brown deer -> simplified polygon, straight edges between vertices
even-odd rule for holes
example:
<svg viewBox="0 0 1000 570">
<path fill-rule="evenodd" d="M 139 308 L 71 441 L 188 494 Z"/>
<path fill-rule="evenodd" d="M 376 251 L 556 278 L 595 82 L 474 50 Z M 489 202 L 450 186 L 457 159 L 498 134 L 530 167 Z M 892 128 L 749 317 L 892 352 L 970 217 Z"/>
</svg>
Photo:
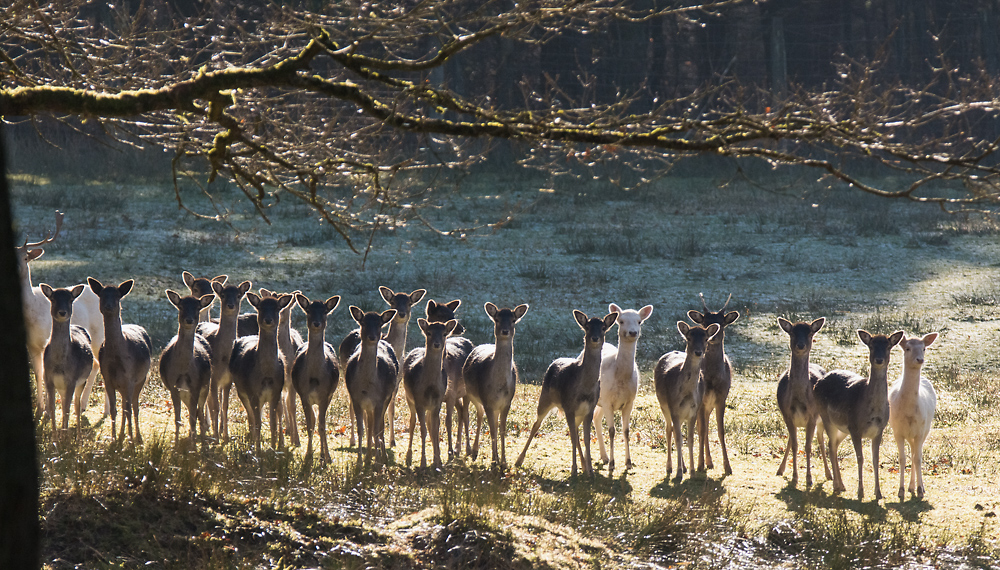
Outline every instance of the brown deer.
<svg viewBox="0 0 1000 570">
<path fill-rule="evenodd" d="M 444 401 L 446 407 L 445 422 L 448 440 L 448 449 L 449 457 L 454 457 L 462 452 L 462 436 L 464 432 L 466 454 L 471 454 L 471 442 L 469 436 L 469 400 L 462 372 L 465 363 L 474 346 L 470 340 L 461 336 L 466 330 L 459 322 L 452 335 L 446 339 L 445 368 L 447 375 L 447 386 Z M 457 299 L 447 303 L 437 303 L 432 299 L 425 305 L 426 317 L 429 322 L 444 323 L 455 319 L 455 314 L 462 302 Z M 453 448 L 453 413 L 456 417 Z"/>
<path fill-rule="evenodd" d="M 367 427 L 367 448 L 366 461 L 374 457 L 383 461 L 386 457 L 384 433 L 386 408 L 395 388 L 399 365 L 391 345 L 382 339 L 381 329 L 395 316 L 395 309 L 388 309 L 382 313 L 366 312 L 355 306 L 350 306 L 353 319 L 360 325 L 360 345 L 348 359 L 345 369 L 345 383 L 350 397 L 358 431 L 358 461 L 362 459 L 362 445 Z"/>
<path fill-rule="evenodd" d="M 208 403 L 214 437 L 228 440 L 228 413 L 232 379 L 229 366 L 235 342 L 238 337 L 237 324 L 242 300 L 251 287 L 251 281 L 245 281 L 237 285 L 224 285 L 218 281 L 212 281 L 212 291 L 220 299 L 221 311 L 219 322 L 201 322 L 198 326 L 198 332 L 203 335 L 210 345 L 212 362 L 212 375 Z"/>
<path fill-rule="evenodd" d="M 704 471 L 706 466 L 710 469 L 714 467 L 711 455 L 708 434 L 708 421 L 715 410 L 718 436 L 723 455 L 723 466 L 725 475 L 732 474 L 725 438 L 724 415 L 726 407 L 726 401 L 732 385 L 732 368 L 731 363 L 724 349 L 725 329 L 740 317 L 737 311 L 725 312 L 732 295 L 727 300 L 724 306 L 718 312 L 712 312 L 708 307 L 703 295 L 700 295 L 704 309 L 704 314 L 693 309 L 686 314 L 695 323 L 705 327 L 714 324 L 719 324 L 719 332 L 711 337 L 702 362 L 702 372 L 705 389 L 698 420 L 699 428 L 699 456 L 698 471 Z"/>
<path fill-rule="evenodd" d="M 280 311 L 291 303 L 292 296 L 287 294 L 276 297 L 262 297 L 248 291 L 247 298 L 257 311 L 260 335 L 239 338 L 234 346 L 229 368 L 237 393 L 247 414 L 251 444 L 259 455 L 260 449 L 261 416 L 263 404 L 268 404 L 272 448 L 283 446 L 283 432 L 277 428 L 281 411 L 281 398 L 285 375 L 285 361 L 278 347 L 278 324 Z"/>
<path fill-rule="evenodd" d="M 584 351 L 576 358 L 561 358 L 552 362 L 545 373 L 537 407 L 536 418 L 524 447 L 514 466 L 521 467 L 531 443 L 546 416 L 554 407 L 563 411 L 567 419 L 571 444 L 572 466 L 571 476 L 577 476 L 577 453 L 579 453 L 584 472 L 588 475 L 593 475 L 590 447 L 591 439 L 591 426 L 600 393 L 601 354 L 607 330 L 616 322 L 619 313 L 613 312 L 601 318 L 589 318 L 582 311 L 574 310 L 573 314 L 577 323 L 584 332 Z M 580 440 L 578 431 L 582 422 L 583 430 L 583 446 Z"/>
<path fill-rule="evenodd" d="M 406 340 L 409 321 L 412 313 L 412 308 L 427 294 L 425 289 L 417 289 L 410 293 L 398 293 L 385 286 L 379 286 L 379 293 L 388 305 L 396 311 L 396 315 L 392 321 L 384 338 L 393 347 L 394 353 L 398 359 L 403 358 L 406 354 Z M 360 343 L 360 331 L 356 329 L 349 333 L 340 344 L 339 351 L 342 367 L 346 367 L 346 359 L 354 353 Z M 402 377 L 402 366 L 396 381 L 396 388 L 388 404 L 387 413 L 389 428 L 389 446 L 395 446 L 395 412 L 396 396 Z M 351 419 L 351 445 L 354 446 L 355 428 L 354 419 L 352 414 Z"/>
<path fill-rule="evenodd" d="M 201 299 L 205 296 L 214 294 L 214 288 L 216 283 L 224 286 L 228 280 L 228 275 L 220 275 L 213 278 L 197 278 L 188 271 L 182 271 L 182 278 L 185 284 L 189 289 L 191 296 Z M 207 307 L 203 308 L 199 315 L 199 322 L 211 322 L 211 304 Z M 213 295 L 212 301 L 215 300 Z"/>
<path fill-rule="evenodd" d="M 701 365 L 709 344 L 721 327 L 717 324 L 712 324 L 707 327 L 691 326 L 683 321 L 678 321 L 677 329 L 686 341 L 685 351 L 674 351 L 664 354 L 658 361 L 654 369 L 654 381 L 656 393 L 665 421 L 667 433 L 667 476 L 672 472 L 671 445 L 671 432 L 678 447 L 676 480 L 680 480 L 686 470 L 683 461 L 681 425 L 686 423 L 688 428 L 687 437 L 690 465 L 694 466 L 693 453 L 693 446 L 695 427 L 705 390 L 705 384 L 702 378 Z"/>
<path fill-rule="evenodd" d="M 430 433 L 433 450 L 433 466 L 438 467 L 442 466 L 439 440 L 440 432 L 440 408 L 447 386 L 447 373 L 444 365 L 445 361 L 446 341 L 458 325 L 457 321 L 451 320 L 445 323 L 431 323 L 423 318 L 418 318 L 417 322 L 425 337 L 425 347 L 416 347 L 406 355 L 403 365 L 404 393 L 410 410 L 409 430 L 409 442 L 406 457 L 407 466 L 411 465 L 413 436 L 416 422 L 419 418 L 421 430 L 421 469 L 426 467 L 425 445 L 430 423 Z"/>
<path fill-rule="evenodd" d="M 783 475 L 789 454 L 792 458 L 792 486 L 796 485 L 798 480 L 797 459 L 798 445 L 797 428 L 805 428 L 806 477 L 806 487 L 812 486 L 811 465 L 812 438 L 819 419 L 819 413 L 814 399 L 813 386 L 826 372 L 822 367 L 808 362 L 814 335 L 824 326 L 825 318 L 819 318 L 809 323 L 801 322 L 794 324 L 780 316 L 777 320 L 779 327 L 789 335 L 791 359 L 790 366 L 778 380 L 777 393 L 777 403 L 789 433 L 789 439 L 777 475 Z M 826 460 L 821 427 L 819 434 L 818 445 L 828 479 L 833 479 Z"/>
<path fill-rule="evenodd" d="M 209 397 L 212 374 L 212 360 L 209 343 L 197 330 L 200 312 L 211 305 L 215 297 L 214 292 L 198 298 L 193 296 L 182 297 L 176 291 L 166 290 L 167 299 L 178 309 L 178 331 L 162 352 L 159 361 L 159 369 L 161 380 L 170 394 L 175 418 L 175 446 L 178 442 L 181 423 L 181 402 L 187 407 L 189 415 L 190 435 L 193 443 L 196 429 L 196 422 L 200 422 L 202 442 L 205 446 L 206 426 L 205 405 Z"/>
<path fill-rule="evenodd" d="M 501 309 L 488 301 L 483 308 L 494 323 L 495 344 L 478 345 L 470 354 L 462 369 L 468 396 L 477 409 L 477 424 L 476 437 L 470 458 L 477 459 L 484 414 L 488 423 L 492 442 L 492 463 L 506 468 L 505 447 L 507 418 L 518 381 L 518 373 L 513 354 L 513 344 L 516 324 L 521 320 L 529 308 L 527 304 L 519 305 L 513 309 Z M 498 453 L 498 439 L 500 446 Z"/>
<path fill-rule="evenodd" d="M 296 447 L 300 445 L 298 430 L 296 406 L 296 394 L 292 378 L 292 363 L 300 348 L 305 344 L 300 333 L 291 327 L 291 311 L 294 304 L 290 303 L 279 312 L 278 333 L 278 346 L 285 363 L 285 373 L 284 384 L 282 392 L 283 402 L 282 410 L 285 423 L 285 429 L 288 433 L 291 445 Z M 278 293 L 261 287 L 260 292 L 261 297 L 279 297 Z M 301 293 L 300 291 L 295 291 L 290 294 L 292 298 Z"/>
<path fill-rule="evenodd" d="M 133 439 L 133 422 L 135 430 L 134 442 L 142 443 L 139 421 L 139 397 L 146 383 L 151 364 L 152 347 L 150 337 L 143 327 L 133 324 L 122 324 L 121 313 L 121 301 L 132 289 L 135 280 L 127 280 L 116 286 L 105 286 L 96 279 L 88 277 L 90 288 L 98 296 L 104 321 L 105 339 L 98 353 L 99 364 L 104 381 L 112 419 L 112 436 L 114 437 L 116 417 L 116 392 L 121 394 L 124 416 L 119 439 L 124 437 L 125 428 L 128 423 L 129 438 Z"/>
<path fill-rule="evenodd" d="M 863 500 L 863 439 L 872 439 L 872 459 L 875 476 L 875 500 L 882 499 L 879 481 L 879 450 L 884 430 L 889 420 L 890 408 L 888 398 L 887 374 L 891 350 L 903 337 L 903 331 L 898 331 L 889 336 L 883 335 L 872 335 L 864 330 L 857 330 L 858 336 L 869 349 L 870 372 L 868 379 L 843 369 L 829 372 L 816 382 L 813 390 L 815 399 L 829 442 L 828 455 L 832 464 L 834 493 L 846 490 L 842 480 L 837 451 L 842 440 L 850 434 L 857 458 L 858 474 L 858 498 Z"/>
<path fill-rule="evenodd" d="M 326 419 L 327 411 L 339 382 L 340 374 L 339 363 L 332 346 L 325 341 L 325 332 L 329 313 L 339 305 L 340 296 L 333 296 L 323 301 L 311 301 L 299 292 L 296 296 L 296 302 L 305 313 L 307 318 L 308 340 L 305 348 L 298 351 L 291 368 L 294 387 L 301 400 L 308 434 L 308 443 L 306 457 L 311 459 L 313 451 L 313 434 L 316 421 L 313 406 L 318 407 L 318 426 L 321 448 L 321 457 L 323 462 L 331 461 L 327 440 Z"/>
<path fill-rule="evenodd" d="M 85 286 L 81 284 L 71 289 L 54 289 L 43 282 L 38 287 L 50 303 L 51 325 L 50 338 L 43 351 L 44 378 L 39 381 L 44 382 L 53 433 L 56 434 L 55 393 L 59 393 L 62 404 L 62 430 L 68 430 L 70 403 L 74 404 L 77 424 L 76 437 L 79 438 L 81 413 L 81 396 L 86 384 L 86 380 L 93 368 L 95 362 L 90 342 L 90 337 L 85 328 L 71 324 L 74 302 L 83 293 Z"/>
</svg>

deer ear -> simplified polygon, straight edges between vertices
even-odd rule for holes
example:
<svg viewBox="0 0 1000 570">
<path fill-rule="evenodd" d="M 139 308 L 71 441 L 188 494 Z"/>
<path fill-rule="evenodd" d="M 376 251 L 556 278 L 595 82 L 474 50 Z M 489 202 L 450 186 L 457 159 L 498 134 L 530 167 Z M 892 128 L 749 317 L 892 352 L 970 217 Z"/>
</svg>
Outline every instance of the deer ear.
<svg viewBox="0 0 1000 570">
<path fill-rule="evenodd" d="M 687 314 L 688 318 L 693 322 L 700 325 L 704 323 L 704 316 L 701 312 L 694 310 L 689 310 Z"/>
<path fill-rule="evenodd" d="M 52 287 L 45 283 L 40 283 L 39 287 L 43 293 L 46 298 L 51 298 L 53 291 Z"/>
<path fill-rule="evenodd" d="M 172 290 L 166 290 L 166 296 L 168 299 L 174 306 L 179 308 L 180 298 L 180 294 Z"/>
<path fill-rule="evenodd" d="M 103 285 L 99 281 L 92 277 L 88 277 L 87 281 L 90 286 L 92 290 L 95 294 L 99 295 L 103 289 Z"/>
<path fill-rule="evenodd" d="M 44 254 L 44 249 L 32 249 L 27 252 L 26 257 L 26 261 L 31 261 L 36 259 L 40 257 Z"/>
<path fill-rule="evenodd" d="M 733 311 L 726 314 L 724 318 L 725 326 L 727 326 L 738 320 L 740 315 L 737 311 Z"/>
<path fill-rule="evenodd" d="M 454 332 L 458 326 L 457 320 L 451 319 L 445 323 L 446 333 L 445 337 L 451 336 Z"/>
<path fill-rule="evenodd" d="M 129 279 L 118 286 L 119 293 L 121 297 L 125 297 L 129 293 L 132 288 L 134 284 L 134 279 Z"/>
<path fill-rule="evenodd" d="M 825 317 L 820 317 L 810 323 L 810 328 L 813 334 L 814 334 L 821 330 L 825 323 Z"/>
<path fill-rule="evenodd" d="M 516 317 L 515 324 L 525 315 L 529 308 L 529 304 L 522 304 L 515 307 L 514 311 L 515 319 Z"/>
<path fill-rule="evenodd" d="M 690 328 L 687 322 L 683 321 L 677 321 L 677 329 L 682 336 L 686 337 Z"/>
<path fill-rule="evenodd" d="M 426 289 L 418 289 L 412 292 L 411 292 L 409 296 L 411 305 L 415 305 L 422 300 L 426 293 Z"/>
<path fill-rule="evenodd" d="M 494 319 L 498 311 L 497 306 L 491 302 L 487 302 L 483 305 L 486 312 L 491 319 Z"/>
<path fill-rule="evenodd" d="M 341 298 L 338 294 L 327 299 L 324 303 L 327 309 L 327 313 L 329 313 L 336 309 L 339 305 Z"/>
<path fill-rule="evenodd" d="M 715 323 L 709 325 L 706 330 L 708 335 L 708 340 L 710 341 L 714 339 L 720 332 L 722 328 L 719 324 Z"/>
<path fill-rule="evenodd" d="M 923 344 L 924 342 L 925 347 L 929 346 L 938 338 L 939 334 L 938 332 L 929 333 L 922 338 Z"/>
<path fill-rule="evenodd" d="M 905 335 L 904 331 L 897 331 L 889 336 L 890 347 L 897 345 Z"/>
<path fill-rule="evenodd" d="M 215 277 L 210 280 L 214 283 L 217 282 L 223 285 L 228 281 L 228 276 L 226 275 L 220 275 Z"/>
<path fill-rule="evenodd" d="M 612 312 L 607 315 L 603 318 L 604 324 L 604 328 L 606 332 L 609 329 L 614 325 L 620 313 L 616 312 Z"/>
<path fill-rule="evenodd" d="M 195 280 L 195 277 L 191 273 L 187 271 L 182 271 L 182 277 L 184 282 L 186 286 L 191 287 Z"/>
<path fill-rule="evenodd" d="M 588 318 L 586 314 L 578 310 L 574 310 L 573 313 L 575 319 L 580 327 L 586 332 L 586 327 L 588 320 Z"/>
<path fill-rule="evenodd" d="M 239 287 L 241 291 L 241 294 L 246 295 L 252 286 L 251 282 L 249 281 L 245 281 L 241 283 L 240 283 Z"/>
<path fill-rule="evenodd" d="M 639 314 L 641 319 L 641 322 L 644 321 L 650 317 L 654 309 L 653 305 L 647 305 L 639 310 Z"/>
<path fill-rule="evenodd" d="M 215 298 L 215 294 L 206 294 L 199 299 L 200 303 L 202 309 L 211 305 Z"/>
<path fill-rule="evenodd" d="M 609 306 L 608 311 L 611 313 L 620 313 L 623 311 L 622 310 L 618 305 L 614 303 L 610 303 Z"/>
<path fill-rule="evenodd" d="M 293 294 L 284 294 L 277 297 L 279 310 L 284 309 L 290 304 L 293 298 Z"/>
<path fill-rule="evenodd" d="M 256 308 L 258 307 L 261 300 L 261 297 L 256 294 L 252 292 L 247 292 L 246 296 L 251 305 Z"/>
<path fill-rule="evenodd" d="M 304 295 L 300 293 L 295 295 L 295 300 L 298 305 L 305 312 L 307 312 L 307 308 L 310 302 L 308 298 Z"/>
<path fill-rule="evenodd" d="M 356 306 L 352 305 L 349 309 L 351 313 L 352 317 L 359 325 L 362 323 L 364 316 L 364 311 Z"/>
<path fill-rule="evenodd" d="M 213 280 L 211 283 L 211 287 L 215 294 L 221 298 L 223 294 L 224 288 L 224 284 L 221 282 Z"/>
<path fill-rule="evenodd" d="M 790 321 L 781 317 L 777 317 L 777 323 L 782 330 L 790 335 L 792 330 L 793 325 Z"/>
<path fill-rule="evenodd" d="M 429 325 L 429 323 L 425 318 L 419 317 L 417 320 L 418 327 L 420 328 L 423 333 L 427 334 L 427 329 Z"/>
<path fill-rule="evenodd" d="M 74 299 L 78 298 L 83 292 L 85 289 L 85 285 L 81 284 L 77 284 L 71 291 L 72 295 L 73 295 Z"/>
<path fill-rule="evenodd" d="M 461 299 L 457 299 L 450 302 L 445 305 L 446 306 L 453 312 L 457 311 L 461 304 Z"/>
<path fill-rule="evenodd" d="M 387 304 L 392 305 L 392 299 L 395 294 L 392 290 L 387 287 L 383 286 L 379 286 L 378 290 L 380 294 Z"/>
<path fill-rule="evenodd" d="M 870 345 L 871 340 L 872 336 L 869 332 L 862 329 L 857 329 L 857 333 L 861 341 L 866 345 Z"/>
<path fill-rule="evenodd" d="M 383 326 L 390 321 L 396 316 L 397 312 L 395 309 L 388 309 L 382 313 L 381 312 L 381 317 Z"/>
<path fill-rule="evenodd" d="M 433 299 L 430 299 L 425 306 L 425 314 L 428 318 L 433 311 L 434 311 L 437 304 Z"/>
</svg>

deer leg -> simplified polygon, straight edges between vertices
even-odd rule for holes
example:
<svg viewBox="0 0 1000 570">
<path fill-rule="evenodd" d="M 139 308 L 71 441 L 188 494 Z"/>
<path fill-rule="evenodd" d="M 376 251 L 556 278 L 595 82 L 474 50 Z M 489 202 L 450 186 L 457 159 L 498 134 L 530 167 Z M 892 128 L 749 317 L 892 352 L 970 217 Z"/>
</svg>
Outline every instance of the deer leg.
<svg viewBox="0 0 1000 570">
<path fill-rule="evenodd" d="M 421 470 L 426 469 L 426 452 L 427 424 L 427 417 L 428 411 L 424 410 L 420 415 L 420 439 L 421 461 Z"/>
<path fill-rule="evenodd" d="M 96 359 L 93 362 L 91 369 L 85 384 L 84 383 L 81 399 L 83 410 L 86 410 L 89 403 L 89 399 L 99 371 L 99 364 Z M 98 346 L 94 350 L 94 354 L 97 354 Z"/>
<path fill-rule="evenodd" d="M 515 463 L 515 467 L 520 467 L 523 463 L 528 449 L 533 439 L 540 428 L 542 422 L 548 414 L 551 408 L 546 408 L 543 414 L 540 406 L 537 414 L 536 415 L 536 419 L 529 433 L 529 436 L 521 453 Z"/>
<path fill-rule="evenodd" d="M 318 405 L 318 414 L 319 436 L 321 448 L 321 454 L 323 462 L 326 463 L 331 460 L 328 444 L 327 435 L 327 427 L 326 418 L 330 401 L 328 397 Z"/>
<path fill-rule="evenodd" d="M 499 412 L 499 432 L 501 460 L 500 464 L 502 468 L 506 469 L 507 467 L 505 451 L 506 445 L 507 419 L 510 407 L 510 403 L 508 403 L 507 407 Z"/>
<path fill-rule="evenodd" d="M 430 426 L 431 433 L 430 433 L 434 459 L 433 458 L 433 463 L 436 468 L 440 468 L 442 465 L 440 443 L 440 402 L 429 411 L 431 415 L 430 420 L 431 428 Z"/>
<path fill-rule="evenodd" d="M 392 390 L 389 400 L 387 410 L 387 415 L 389 434 L 389 441 L 388 443 L 389 447 L 395 447 L 394 427 L 396 402 L 398 385 L 397 383 L 397 388 Z"/>
<path fill-rule="evenodd" d="M 453 443 L 452 420 L 453 413 L 458 403 L 452 400 L 445 403 L 446 413 L 445 424 L 448 442 L 448 454 L 449 458 L 455 457 L 456 453 L 452 443 Z M 457 443 L 460 447 L 460 436 Z M 454 435 L 459 436 L 459 433 Z"/>
<path fill-rule="evenodd" d="M 417 418 L 414 408 L 414 404 L 408 401 L 411 411 L 408 426 L 409 442 L 406 457 L 406 465 L 410 466 L 412 462 L 412 447 Z"/>
<path fill-rule="evenodd" d="M 716 414 L 717 431 L 723 456 L 723 467 L 725 475 L 729 475 L 733 473 L 728 456 L 728 452 L 725 437 L 724 417 L 725 411 L 725 402 L 721 402 L 717 405 Z"/>
<path fill-rule="evenodd" d="M 584 446 L 586 451 L 584 460 L 585 464 L 584 467 L 585 471 L 588 475 L 593 476 L 593 471 L 591 451 L 591 438 L 592 420 L 593 416 L 590 414 L 586 414 L 583 419 L 583 436 Z"/>
<path fill-rule="evenodd" d="M 54 440 L 57 434 L 57 430 L 55 408 L 55 395 L 54 382 L 48 379 L 39 382 L 39 394 L 47 400 L 47 404 L 43 405 L 43 409 L 47 409 L 50 417 L 53 436 Z M 44 390 L 41 388 L 44 383 Z M 44 415 L 43 417 L 43 427 L 44 425 Z"/>
<path fill-rule="evenodd" d="M 815 429 L 815 419 L 810 419 L 807 423 L 806 427 L 805 440 L 806 468 L 806 484 L 807 488 L 812 486 L 811 464 L 812 441 Z"/>
<path fill-rule="evenodd" d="M 477 459 L 480 441 L 480 437 L 484 416 L 484 408 L 480 405 L 476 404 L 477 420 L 477 424 L 475 441 L 469 454 L 468 454 L 474 462 Z"/>
<path fill-rule="evenodd" d="M 601 456 L 601 460 L 606 464 L 610 464 L 610 460 L 604 444 L 602 419 L 604 418 L 604 409 L 599 405 L 594 408 L 593 420 L 595 424 L 596 434 L 598 441 L 599 449 Z M 614 432 L 613 424 L 609 420 L 609 432 L 613 434 Z M 613 438 L 610 444 L 613 447 Z M 608 468 L 613 469 L 613 467 Z"/>
<path fill-rule="evenodd" d="M 858 499 L 862 500 L 864 495 L 863 484 L 863 466 L 864 462 L 863 453 L 862 438 L 858 436 L 857 438 L 854 433 L 850 433 L 853 445 L 855 450 L 857 460 L 858 478 Z"/>
<path fill-rule="evenodd" d="M 706 459 L 705 455 L 709 453 L 707 436 L 708 432 L 707 421 L 710 413 L 707 407 L 702 405 L 696 414 L 696 417 L 688 424 L 689 438 L 692 434 L 692 425 L 694 425 L 699 436 L 699 458 L 697 471 L 701 472 L 706 470 Z M 708 468 L 712 467 L 711 459 L 709 454 L 708 459 Z M 691 465 L 694 465 L 692 454 Z"/>
<path fill-rule="evenodd" d="M 286 390 L 283 405 L 286 427 L 288 432 L 290 445 L 296 447 L 300 446 L 300 442 L 296 418 L 297 412 L 297 407 L 294 388 L 286 385 Z"/>
<path fill-rule="evenodd" d="M 880 465 L 879 460 L 881 443 L 882 439 L 882 435 L 881 433 L 872 439 L 872 458 L 874 482 L 874 491 L 876 501 L 881 500 L 883 497 L 880 488 Z"/>
<path fill-rule="evenodd" d="M 906 454 L 905 440 L 901 435 L 897 435 L 894 433 L 898 451 L 899 483 L 897 495 L 902 502 L 905 498 L 905 492 L 904 488 L 905 480 Z M 910 490 L 913 491 L 912 478 L 911 480 Z M 914 459 L 914 468 L 916 463 Z M 911 469 L 911 476 L 912 474 L 912 467 Z"/>
<path fill-rule="evenodd" d="M 466 455 L 471 455 L 472 451 L 470 435 L 470 427 L 471 423 L 470 406 L 471 402 L 467 396 L 460 399 L 460 408 L 461 412 L 459 430 L 459 434 L 464 427 L 464 435 L 466 447 Z M 458 442 L 458 450 L 461 450 L 461 444 Z"/>
<path fill-rule="evenodd" d="M 914 485 L 912 479 L 916 477 L 916 493 L 918 498 L 923 499 L 925 490 L 922 478 L 922 450 L 924 439 L 919 436 L 911 445 L 911 451 L 913 457 L 911 471 L 911 492 Z"/>
<path fill-rule="evenodd" d="M 634 400 L 630 400 L 624 405 L 621 412 L 623 438 L 625 449 L 625 469 L 631 469 L 633 465 L 630 456 L 630 432 L 631 416 Z M 612 415 L 612 425 L 613 423 L 613 413 Z M 612 459 L 613 457 L 613 447 L 612 449 Z"/>
<path fill-rule="evenodd" d="M 306 423 L 308 442 L 307 444 L 306 457 L 311 458 L 313 453 L 313 435 L 316 424 L 316 419 L 313 405 L 307 400 L 303 398 L 302 405 L 302 409 L 304 417 Z"/>
<path fill-rule="evenodd" d="M 797 482 L 797 467 L 796 463 L 797 445 L 797 434 L 796 429 L 790 417 L 783 414 L 783 418 L 788 432 L 788 438 L 783 457 L 776 475 L 783 476 L 790 455 L 792 459 L 792 479 L 793 487 Z"/>
</svg>

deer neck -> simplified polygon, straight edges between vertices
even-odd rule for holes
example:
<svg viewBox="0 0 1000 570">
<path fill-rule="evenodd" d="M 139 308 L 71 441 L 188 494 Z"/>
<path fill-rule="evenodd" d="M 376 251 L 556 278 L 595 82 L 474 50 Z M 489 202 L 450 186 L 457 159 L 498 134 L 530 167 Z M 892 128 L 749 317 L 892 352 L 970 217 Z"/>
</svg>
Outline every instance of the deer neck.
<svg viewBox="0 0 1000 570">
<path fill-rule="evenodd" d="M 210 314 L 212 305 L 210 304 L 209 306 L 204 308 L 199 311 L 199 322 L 211 322 Z M 220 320 L 221 322 L 221 315 Z"/>
<path fill-rule="evenodd" d="M 291 319 L 290 315 L 291 311 L 287 308 L 279 313 L 279 318 L 277 330 L 277 342 L 279 347 L 287 356 L 292 352 L 291 330 L 290 323 Z"/>
<path fill-rule="evenodd" d="M 314 361 L 319 360 L 325 357 L 325 327 L 315 329 L 309 327 L 308 331 L 307 348 L 306 357 L 308 361 Z"/>
<path fill-rule="evenodd" d="M 53 319 L 51 329 L 48 346 L 50 350 L 57 359 L 62 360 L 64 355 L 68 354 L 70 343 L 70 326 L 71 328 L 70 318 L 62 322 L 58 322 Z"/>
<path fill-rule="evenodd" d="M 218 324 L 217 335 L 217 345 L 221 348 L 229 347 L 230 353 L 237 336 L 237 328 L 239 312 L 238 307 L 236 311 L 230 312 L 223 310 L 220 316 L 220 320 Z"/>
<path fill-rule="evenodd" d="M 360 352 L 357 364 L 357 374 L 360 378 L 371 379 L 376 377 L 378 357 L 377 359 L 378 345 L 379 341 L 372 342 L 367 340 L 362 340 Z"/>
<path fill-rule="evenodd" d="M 587 344 L 582 354 L 581 364 L 583 384 L 592 385 L 597 384 L 599 380 L 602 360 L 601 356 L 604 342 L 596 343 L 595 345 Z M 628 371 L 631 372 L 631 367 Z"/>
<path fill-rule="evenodd" d="M 638 337 L 634 339 L 624 339 L 619 336 L 619 344 L 616 357 L 615 374 L 617 379 L 626 379 L 631 378 L 633 370 L 635 366 L 635 359 Z"/>
<path fill-rule="evenodd" d="M 261 327 L 258 337 L 257 352 L 258 362 L 269 362 L 276 361 L 279 356 L 278 335 L 276 330 L 267 331 Z"/>
<path fill-rule="evenodd" d="M 384 339 L 392 346 L 397 357 L 401 359 L 405 351 L 405 347 L 406 341 L 408 320 L 399 321 L 392 319 Z"/>
<path fill-rule="evenodd" d="M 725 359 L 724 344 L 724 330 L 720 330 L 716 335 L 715 340 L 711 341 L 707 344 L 706 351 L 703 360 L 705 368 L 710 368 L 722 365 Z"/>
<path fill-rule="evenodd" d="M 111 346 L 121 346 L 124 342 L 124 336 L 122 330 L 122 321 L 120 312 L 112 315 L 104 314 L 105 336 L 105 344 Z"/>
<path fill-rule="evenodd" d="M 907 393 L 917 393 L 919 390 L 921 371 L 922 365 L 918 363 L 911 364 L 904 362 L 902 377 L 901 384 L 902 382 L 901 391 Z"/>
<path fill-rule="evenodd" d="M 867 385 L 867 393 L 871 396 L 873 400 L 883 400 L 888 401 L 888 385 L 887 381 L 888 365 L 888 361 L 884 365 L 878 366 L 872 365 Z"/>
<path fill-rule="evenodd" d="M 685 382 L 696 381 L 700 375 L 702 362 L 706 358 L 703 356 L 696 356 L 693 352 L 687 351 L 684 363 L 681 370 L 681 374 Z"/>
<path fill-rule="evenodd" d="M 796 383 L 803 382 L 808 382 L 809 378 L 809 351 L 805 351 L 800 354 L 792 353 L 788 376 L 790 382 Z"/>
<path fill-rule="evenodd" d="M 196 335 L 196 327 L 187 327 L 179 326 L 177 334 L 177 346 L 183 349 L 185 353 L 193 353 L 194 342 Z"/>
<path fill-rule="evenodd" d="M 444 354 L 446 345 L 444 342 L 440 348 L 432 348 L 429 343 L 425 348 L 423 374 L 428 375 L 429 379 L 433 381 L 440 378 L 444 360 Z"/>
<path fill-rule="evenodd" d="M 513 367 L 513 337 L 509 337 L 505 339 L 497 338 L 495 346 L 493 369 L 495 373 L 508 373 Z"/>
</svg>

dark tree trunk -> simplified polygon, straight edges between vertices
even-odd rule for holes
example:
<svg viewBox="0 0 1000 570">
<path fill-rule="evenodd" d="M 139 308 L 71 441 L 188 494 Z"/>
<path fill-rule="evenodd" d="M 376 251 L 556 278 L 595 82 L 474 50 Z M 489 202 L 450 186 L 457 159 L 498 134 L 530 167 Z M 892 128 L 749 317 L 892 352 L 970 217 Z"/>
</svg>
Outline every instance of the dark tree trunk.
<svg viewBox="0 0 1000 570">
<path fill-rule="evenodd" d="M 35 438 L 28 363 L 17 261 L 15 255 L 11 208 L 4 161 L 2 124 L 0 126 L 0 321 L 5 329 L 0 336 L 0 355 L 5 363 L 0 369 L 0 445 L 0 568 L 15 570 L 39 568 L 38 476 Z"/>
</svg>

